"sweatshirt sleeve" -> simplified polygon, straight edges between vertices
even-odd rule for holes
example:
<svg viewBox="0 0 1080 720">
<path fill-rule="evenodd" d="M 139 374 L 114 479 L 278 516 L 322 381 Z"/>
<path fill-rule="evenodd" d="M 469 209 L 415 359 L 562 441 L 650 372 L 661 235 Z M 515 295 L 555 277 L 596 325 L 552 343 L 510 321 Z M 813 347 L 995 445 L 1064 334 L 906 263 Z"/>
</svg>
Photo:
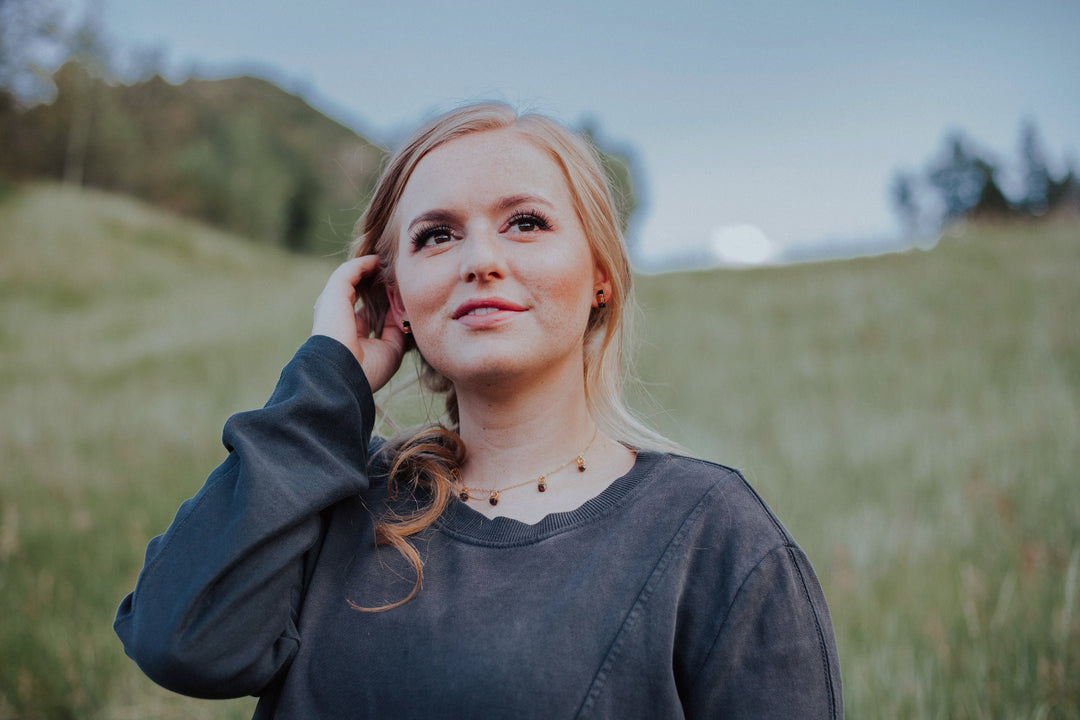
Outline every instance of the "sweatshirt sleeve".
<svg viewBox="0 0 1080 720">
<path fill-rule="evenodd" d="M 839 662 L 830 615 L 816 575 L 802 550 L 792 543 L 773 549 L 757 564 L 738 590 L 694 684 L 688 706 L 687 717 L 764 718 L 814 718 L 837 720 L 844 717 Z"/>
<path fill-rule="evenodd" d="M 232 415 L 224 427 L 223 442 L 229 454 L 196 495 L 181 506 L 168 531 L 150 541 L 135 590 L 121 602 L 114 625 L 126 651 L 152 680 L 176 692 L 202 697 L 232 697 L 258 693 L 289 664 L 298 647 L 297 619 L 303 594 L 306 559 L 317 548 L 322 532 L 322 512 L 337 502 L 367 489 L 367 446 L 374 418 L 373 395 L 358 363 L 343 345 L 323 335 L 310 338 L 284 369 L 274 392 L 264 409 Z"/>
</svg>

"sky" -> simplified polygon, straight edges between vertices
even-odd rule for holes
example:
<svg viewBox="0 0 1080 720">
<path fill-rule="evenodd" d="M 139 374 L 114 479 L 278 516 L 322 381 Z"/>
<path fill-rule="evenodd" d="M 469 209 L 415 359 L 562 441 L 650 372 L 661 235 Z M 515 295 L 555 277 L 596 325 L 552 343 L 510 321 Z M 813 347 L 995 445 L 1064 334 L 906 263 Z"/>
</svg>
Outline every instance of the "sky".
<svg viewBox="0 0 1080 720">
<path fill-rule="evenodd" d="M 244 73 L 269 77 L 329 115 L 383 143 L 393 143 L 429 116 L 468 101 L 496 99 L 570 123 L 592 122 L 608 145 L 633 150 L 643 208 L 632 229 L 646 256 L 711 247 L 767 256 L 775 248 L 889 238 L 901 232 L 889 200 L 889 185 L 896 170 L 921 171 L 939 151 L 948 132 L 960 129 L 998 160 L 1016 159 L 1022 122 L 1034 120 L 1051 161 L 1070 157 L 1080 165 L 1080 0 L 885 3 L 868 1 L 659 2 L 562 0 L 529 3 L 483 0 L 423 3 L 235 0 L 97 0 L 101 23 L 117 54 L 156 49 L 170 79 L 179 81 L 192 72 L 212 78 Z"/>
</svg>

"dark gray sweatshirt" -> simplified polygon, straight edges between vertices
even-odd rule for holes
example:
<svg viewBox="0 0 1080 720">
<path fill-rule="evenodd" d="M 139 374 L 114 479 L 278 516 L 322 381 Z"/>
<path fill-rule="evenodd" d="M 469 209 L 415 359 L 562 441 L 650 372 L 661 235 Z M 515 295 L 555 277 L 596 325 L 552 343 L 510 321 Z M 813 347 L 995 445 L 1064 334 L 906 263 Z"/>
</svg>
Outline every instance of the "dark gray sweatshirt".
<svg viewBox="0 0 1080 720">
<path fill-rule="evenodd" d="M 122 601 L 114 626 L 127 652 L 153 680 L 177 692 L 203 697 L 261 696 L 255 718 L 842 718 L 840 668 L 828 608 L 809 561 L 771 512 L 737 472 L 699 459 L 642 451 L 631 471 L 575 511 L 552 514 L 533 526 L 505 518 L 487 519 L 457 500 L 416 543 L 424 563 L 423 587 L 417 597 L 394 611 L 360 612 L 349 605 L 375 606 L 402 599 L 412 587 L 414 574 L 396 550 L 374 546 L 373 521 L 385 506 L 385 476 L 367 456 L 375 405 L 359 364 L 340 343 L 316 336 L 299 348 L 265 408 L 230 417 L 222 434 L 229 456 L 194 497 L 183 504 L 167 533 L 151 540 L 135 590 Z"/>
</svg>

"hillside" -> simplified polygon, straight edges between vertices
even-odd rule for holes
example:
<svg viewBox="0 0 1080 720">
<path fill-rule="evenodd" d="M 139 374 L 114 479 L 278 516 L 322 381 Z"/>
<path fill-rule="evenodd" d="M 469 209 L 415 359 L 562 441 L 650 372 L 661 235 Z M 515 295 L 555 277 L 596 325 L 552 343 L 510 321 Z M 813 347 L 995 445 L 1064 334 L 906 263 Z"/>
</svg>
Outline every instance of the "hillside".
<svg viewBox="0 0 1080 720">
<path fill-rule="evenodd" d="M 802 544 L 820 574 L 836 623 L 849 717 L 1080 717 L 1080 397 L 1080 273 L 1080 226 L 1064 222 L 970 229 L 929 252 L 799 267 L 639 277 L 644 319 L 638 366 L 653 402 L 637 402 L 662 430 L 703 456 L 740 467 Z M 312 303 L 336 259 L 301 257 L 244 241 L 119 196 L 43 184 L 21 187 L 0 202 L 0 603 L 0 718 L 250 717 L 251 701 L 215 704 L 180 698 L 153 687 L 124 656 L 110 628 L 116 605 L 135 580 L 147 540 L 162 529 L 223 456 L 219 430 L 229 413 L 263 404 L 281 368 L 309 332 Z"/>
<path fill-rule="evenodd" d="M 133 584 L 147 539 L 166 526 L 179 501 L 192 494 L 221 455 L 220 426 L 231 411 L 264 403 L 283 362 L 310 332 L 311 307 L 333 263 L 293 255 L 199 226 L 121 196 L 43 185 L 24 188 L 0 204 L 0 471 L 0 663 L 0 717 L 51 718 L 100 717 L 201 717 L 138 679 L 111 632 L 111 619 L 124 588 Z"/>
<path fill-rule="evenodd" d="M 302 99 L 261 78 L 242 77 L 219 80 L 191 79 L 175 86 L 159 77 L 133 85 L 110 84 L 90 79 L 79 65 L 68 63 L 53 76 L 59 91 L 56 101 L 21 112 L 0 106 L 0 173 L 17 180 L 43 178 L 76 180 L 89 186 L 123 192 L 265 243 L 321 253 L 340 244 L 366 201 L 379 170 L 384 151 L 350 129 L 318 112 Z"/>
<path fill-rule="evenodd" d="M 121 192 L 263 243 L 315 254 L 331 252 L 342 244 L 371 196 L 386 150 L 312 107 L 303 99 L 261 78 L 191 79 L 175 86 L 158 76 L 128 86 L 91 78 L 79 64 L 68 62 L 52 76 L 59 92 L 56 101 L 20 111 L 0 88 L 0 180 L 22 181 L 47 179 Z M 626 227 L 636 207 L 629 150 L 601 149 L 606 171 L 616 190 Z"/>
</svg>

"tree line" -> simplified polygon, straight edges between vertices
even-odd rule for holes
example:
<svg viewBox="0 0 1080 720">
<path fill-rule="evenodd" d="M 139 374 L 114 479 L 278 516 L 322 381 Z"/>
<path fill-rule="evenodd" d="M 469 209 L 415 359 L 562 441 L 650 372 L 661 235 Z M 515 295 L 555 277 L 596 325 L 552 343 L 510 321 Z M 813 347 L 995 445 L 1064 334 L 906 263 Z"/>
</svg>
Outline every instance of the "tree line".
<svg viewBox="0 0 1080 720">
<path fill-rule="evenodd" d="M 903 170 L 895 172 L 890 189 L 892 204 L 906 233 L 911 236 L 934 233 L 959 220 L 1018 220 L 1038 218 L 1049 214 L 1068 213 L 1080 214 L 1080 180 L 1072 158 L 1056 163 L 1063 169 L 1055 173 L 1034 121 L 1028 119 L 1021 126 L 1018 158 L 1012 163 L 999 161 L 959 130 L 951 133 L 946 137 L 939 153 L 929 161 L 921 172 Z"/>
</svg>

